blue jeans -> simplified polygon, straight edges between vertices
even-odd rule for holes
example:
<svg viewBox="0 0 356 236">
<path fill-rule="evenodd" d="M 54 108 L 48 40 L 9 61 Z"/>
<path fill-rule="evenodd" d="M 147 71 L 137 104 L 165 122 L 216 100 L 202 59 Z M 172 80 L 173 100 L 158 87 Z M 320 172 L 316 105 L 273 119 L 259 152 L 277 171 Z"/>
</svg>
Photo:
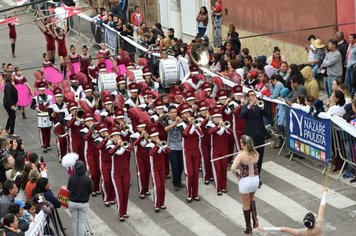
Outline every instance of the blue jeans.
<svg viewBox="0 0 356 236">
<path fill-rule="evenodd" d="M 120 16 L 120 10 L 118 5 L 114 5 L 111 7 L 111 11 L 114 16 Z"/>
<path fill-rule="evenodd" d="M 181 182 L 181 178 L 183 170 L 183 161 L 182 150 L 171 150 L 169 154 L 170 164 L 171 162 L 172 178 L 172 182 L 174 186 L 179 186 Z"/>
<path fill-rule="evenodd" d="M 341 76 L 330 76 L 328 75 L 325 79 L 325 90 L 327 93 L 329 98 L 331 96 L 332 92 L 332 85 L 333 81 L 338 80 L 336 79 L 341 80 Z"/>
<path fill-rule="evenodd" d="M 352 75 L 353 77 L 352 72 L 352 67 L 351 65 L 348 69 L 347 67 L 345 78 L 345 83 L 350 90 L 350 93 L 353 94 L 355 93 L 355 89 L 352 85 Z"/>
<path fill-rule="evenodd" d="M 200 37 L 204 36 L 207 29 L 206 27 L 198 27 L 198 31 L 199 37 Z"/>
</svg>

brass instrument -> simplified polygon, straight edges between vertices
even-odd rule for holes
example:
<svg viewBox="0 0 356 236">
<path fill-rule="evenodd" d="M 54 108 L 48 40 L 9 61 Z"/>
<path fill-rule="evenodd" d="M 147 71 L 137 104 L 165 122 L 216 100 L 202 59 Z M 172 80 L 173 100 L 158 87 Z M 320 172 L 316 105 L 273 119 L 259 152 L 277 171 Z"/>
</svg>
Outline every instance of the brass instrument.
<svg viewBox="0 0 356 236">
<path fill-rule="evenodd" d="M 53 133 L 54 133 L 56 137 L 61 138 L 67 137 L 66 136 L 70 133 L 66 132 L 63 134 L 58 134 L 57 129 L 58 126 L 63 125 L 59 122 L 58 122 L 54 125 L 53 129 Z"/>
<path fill-rule="evenodd" d="M 122 127 L 122 131 L 127 132 L 130 130 L 130 126 L 126 124 Z"/>
<path fill-rule="evenodd" d="M 91 132 L 95 134 L 97 132 L 96 129 L 96 125 L 99 123 L 93 123 L 91 127 L 88 128 L 92 131 Z"/>
<path fill-rule="evenodd" d="M 160 119 L 161 123 L 165 123 L 169 118 L 169 116 L 170 115 L 167 114 L 163 115 Z"/>
<path fill-rule="evenodd" d="M 191 57 L 193 64 L 195 64 L 198 66 L 208 66 L 209 62 L 209 53 L 207 47 L 202 43 L 197 43 L 193 45 L 191 49 Z"/>
<path fill-rule="evenodd" d="M 151 142 L 151 140 L 150 136 L 146 133 L 144 136 L 144 140 L 148 141 L 146 142 Z"/>
<path fill-rule="evenodd" d="M 113 104 L 110 108 L 110 112 L 113 113 L 119 108 L 116 104 Z"/>
<path fill-rule="evenodd" d="M 123 148 L 127 149 L 129 147 L 130 143 L 126 141 L 123 141 L 120 146 Z"/>
<path fill-rule="evenodd" d="M 231 123 L 228 121 L 224 121 L 223 124 L 224 127 L 230 127 Z"/>
<path fill-rule="evenodd" d="M 167 146 L 167 142 L 165 141 L 160 141 L 158 144 L 159 147 L 163 147 Z"/>
<path fill-rule="evenodd" d="M 75 113 L 75 115 L 76 119 L 81 120 L 82 120 L 85 112 L 83 109 L 80 108 L 79 107 Z"/>
<path fill-rule="evenodd" d="M 257 106 L 262 109 L 264 108 L 264 101 L 263 100 L 259 100 L 257 103 Z"/>
</svg>

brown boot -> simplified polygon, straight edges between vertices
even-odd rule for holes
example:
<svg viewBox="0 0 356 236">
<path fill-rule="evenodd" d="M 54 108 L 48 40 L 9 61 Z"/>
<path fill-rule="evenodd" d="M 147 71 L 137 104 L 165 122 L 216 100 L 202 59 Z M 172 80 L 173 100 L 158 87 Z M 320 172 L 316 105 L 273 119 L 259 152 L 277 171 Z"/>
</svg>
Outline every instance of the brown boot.
<svg viewBox="0 0 356 236">
<path fill-rule="evenodd" d="M 250 207 L 251 213 L 253 224 L 253 228 L 257 228 L 259 226 L 259 222 L 257 216 L 257 212 L 256 205 L 254 200 L 253 200 L 251 201 L 250 202 Z"/>
<path fill-rule="evenodd" d="M 251 219 L 251 217 L 250 210 L 243 210 L 244 214 L 245 221 L 246 225 L 246 228 L 244 232 L 246 234 L 252 234 Z"/>
</svg>

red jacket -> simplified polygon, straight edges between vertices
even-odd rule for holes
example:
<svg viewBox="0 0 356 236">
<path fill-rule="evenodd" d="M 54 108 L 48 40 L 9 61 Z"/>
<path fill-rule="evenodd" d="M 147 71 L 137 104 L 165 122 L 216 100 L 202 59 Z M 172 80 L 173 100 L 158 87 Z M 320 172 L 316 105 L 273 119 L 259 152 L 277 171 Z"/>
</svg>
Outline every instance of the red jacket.
<svg viewBox="0 0 356 236">
<path fill-rule="evenodd" d="M 142 12 L 139 13 L 139 14 L 141 17 L 141 19 L 139 23 L 138 18 L 136 12 L 133 12 L 131 15 L 131 23 L 135 25 L 137 27 L 141 25 L 139 24 L 145 21 L 144 18 L 144 16 Z"/>
<path fill-rule="evenodd" d="M 150 150 L 149 154 L 150 156 L 151 166 L 153 170 L 160 170 L 165 169 L 165 165 L 166 153 L 167 155 L 170 151 L 170 149 L 167 145 L 165 148 L 162 148 L 157 145 L 156 145 Z"/>
<path fill-rule="evenodd" d="M 198 150 L 200 144 L 199 139 L 201 136 L 202 138 L 204 134 L 203 132 L 199 126 L 194 126 L 194 128 L 192 124 L 189 124 L 183 131 L 182 136 L 184 143 L 183 147 L 184 149 L 193 150 L 195 149 Z M 192 131 L 193 129 L 193 133 Z"/>
</svg>

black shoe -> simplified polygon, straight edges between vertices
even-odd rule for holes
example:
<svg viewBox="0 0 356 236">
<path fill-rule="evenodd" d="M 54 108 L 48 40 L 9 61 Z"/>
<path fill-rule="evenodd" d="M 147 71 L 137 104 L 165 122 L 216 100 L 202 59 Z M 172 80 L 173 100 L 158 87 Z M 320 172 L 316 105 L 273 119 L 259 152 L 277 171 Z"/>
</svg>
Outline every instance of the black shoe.
<svg viewBox="0 0 356 236">
<path fill-rule="evenodd" d="M 47 150 L 47 148 L 42 148 L 43 152 L 45 153 L 49 152 Z"/>
<path fill-rule="evenodd" d="M 222 192 L 217 192 L 218 197 L 219 196 L 222 196 Z"/>
<path fill-rule="evenodd" d="M 155 208 L 155 212 L 158 213 L 159 213 L 160 209 L 161 208 Z"/>
<path fill-rule="evenodd" d="M 139 195 L 140 199 L 145 199 L 145 195 L 140 195 L 142 194 Z"/>
<path fill-rule="evenodd" d="M 146 196 L 150 196 L 151 194 L 148 190 L 145 194 Z"/>
<path fill-rule="evenodd" d="M 349 181 L 351 182 L 349 183 L 353 183 L 356 182 L 356 177 L 355 177 Z"/>
<path fill-rule="evenodd" d="M 27 118 L 24 112 L 22 114 L 23 119 L 27 119 Z"/>
<path fill-rule="evenodd" d="M 223 192 L 221 193 L 227 193 L 227 190 L 225 189 L 220 190 Z"/>
<path fill-rule="evenodd" d="M 163 205 L 159 208 L 164 209 L 168 208 L 167 207 Z"/>
<path fill-rule="evenodd" d="M 120 216 L 119 218 L 120 222 L 124 222 L 125 220 L 124 216 Z"/>
<path fill-rule="evenodd" d="M 110 207 L 110 202 L 104 202 L 104 204 L 106 207 Z"/>
<path fill-rule="evenodd" d="M 174 190 L 177 191 L 179 191 L 180 190 L 179 186 L 174 186 Z"/>
<path fill-rule="evenodd" d="M 92 192 L 92 197 L 96 197 L 97 196 L 96 192 Z"/>
<path fill-rule="evenodd" d="M 166 175 L 165 177 L 166 179 L 170 179 L 171 177 L 171 175 Z"/>
<path fill-rule="evenodd" d="M 126 214 L 122 217 L 126 218 L 129 218 L 129 215 Z"/>
<path fill-rule="evenodd" d="M 262 186 L 262 182 L 260 181 L 259 180 L 259 184 L 258 188 L 260 188 Z"/>
<path fill-rule="evenodd" d="M 209 180 L 205 180 L 204 183 L 205 185 L 209 185 L 210 181 Z"/>
<path fill-rule="evenodd" d="M 192 197 L 186 197 L 187 202 L 190 203 L 192 202 Z"/>
<path fill-rule="evenodd" d="M 198 196 L 196 197 L 194 197 L 195 202 L 196 201 L 200 201 L 200 197 Z"/>
<path fill-rule="evenodd" d="M 50 149 L 51 151 L 51 147 L 47 147 L 48 152 Z"/>
</svg>

